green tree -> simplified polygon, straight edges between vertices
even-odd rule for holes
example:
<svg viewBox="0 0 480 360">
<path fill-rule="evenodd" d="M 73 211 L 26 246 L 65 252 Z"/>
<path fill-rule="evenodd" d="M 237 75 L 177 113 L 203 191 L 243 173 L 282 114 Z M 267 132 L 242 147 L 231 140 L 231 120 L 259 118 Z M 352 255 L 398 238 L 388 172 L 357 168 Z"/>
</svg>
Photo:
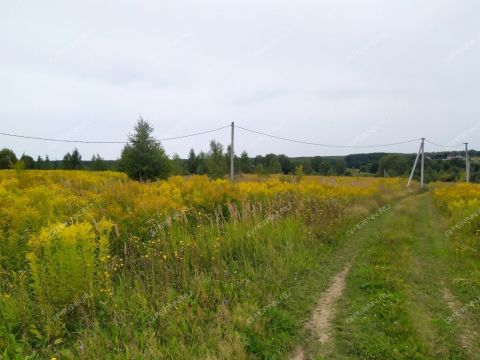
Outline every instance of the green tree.
<svg viewBox="0 0 480 360">
<path fill-rule="evenodd" d="M 123 148 L 120 162 L 122 170 L 126 172 L 129 177 L 138 180 L 154 180 L 159 178 L 166 179 L 170 173 L 171 169 L 170 161 L 159 141 L 152 136 L 153 128 L 149 123 L 140 117 L 134 129 L 134 134 L 129 134 L 129 143 Z"/>
<path fill-rule="evenodd" d="M 103 171 L 107 170 L 107 165 L 104 159 L 97 153 L 95 156 L 95 153 L 92 157 L 91 162 L 91 170 L 94 171 Z"/>
<path fill-rule="evenodd" d="M 71 156 L 71 168 L 75 170 L 83 168 L 82 167 L 82 162 L 81 164 L 82 158 L 78 150 L 75 148 Z"/>
<path fill-rule="evenodd" d="M 394 177 L 399 176 L 403 176 L 407 174 L 409 169 L 409 165 L 407 160 L 404 155 L 396 154 L 390 154 L 382 157 L 379 162 L 377 174 L 380 176 L 384 176 L 384 173 L 386 173 L 390 176 Z"/>
<path fill-rule="evenodd" d="M 35 161 L 35 166 L 33 166 L 37 169 L 43 169 L 44 167 L 44 162 L 43 158 L 39 155 L 37 158 L 36 163 Z"/>
<path fill-rule="evenodd" d="M 283 173 L 286 174 L 293 173 L 294 169 L 294 166 L 291 160 L 286 155 L 282 154 L 278 156 L 278 160 L 280 163 L 282 170 Z"/>
<path fill-rule="evenodd" d="M 183 161 L 178 154 L 175 153 L 172 157 L 172 162 L 171 160 L 172 166 L 171 174 L 174 175 L 185 175 L 185 172 L 184 165 Z"/>
<path fill-rule="evenodd" d="M 195 153 L 194 149 L 192 148 L 189 153 L 189 155 L 187 161 L 187 168 L 189 173 L 192 174 L 196 174 L 198 169 L 198 165 L 199 163 L 198 158 Z"/>
<path fill-rule="evenodd" d="M 253 169 L 252 168 L 252 164 L 247 152 L 245 151 L 243 151 L 240 158 L 240 172 L 243 173 L 252 173 Z"/>
<path fill-rule="evenodd" d="M 345 173 L 347 169 L 347 164 L 345 160 L 343 159 L 338 159 L 335 163 L 335 168 L 336 174 L 340 176 L 345 175 Z"/>
<path fill-rule="evenodd" d="M 277 155 L 273 154 L 268 154 L 265 156 L 266 168 L 267 173 L 272 174 L 277 174 L 282 172 L 282 167 L 278 159 Z"/>
<path fill-rule="evenodd" d="M 322 158 L 320 156 L 316 156 L 311 159 L 311 164 L 312 170 L 316 173 L 320 173 L 320 167 L 322 162 Z"/>
<path fill-rule="evenodd" d="M 207 157 L 207 171 L 208 175 L 212 178 L 223 178 L 227 171 L 227 169 L 223 152 L 223 147 L 221 143 L 212 140 L 210 143 L 210 150 Z"/>
<path fill-rule="evenodd" d="M 204 154 L 206 153 L 202 151 L 198 154 L 197 159 L 197 168 L 195 173 L 197 174 L 201 174 L 202 175 L 207 173 L 207 154 Z"/>
<path fill-rule="evenodd" d="M 71 155 L 68 151 L 68 153 L 64 155 L 62 162 L 62 168 L 65 169 L 70 169 L 71 159 Z"/>
<path fill-rule="evenodd" d="M 311 160 L 309 158 L 302 160 L 302 164 L 305 174 L 312 174 L 313 170 L 312 171 Z"/>
<path fill-rule="evenodd" d="M 81 169 L 81 160 L 82 158 L 78 150 L 75 148 L 72 154 L 68 153 L 64 156 L 62 165 L 64 169 L 73 170 Z"/>
<path fill-rule="evenodd" d="M 51 167 L 51 162 L 48 155 L 46 155 L 44 163 L 44 168 L 46 169 L 50 169 Z"/>
<path fill-rule="evenodd" d="M 296 166 L 295 171 L 295 177 L 297 182 L 300 182 L 304 176 L 304 170 L 303 165 L 298 165 L 300 166 Z"/>
<path fill-rule="evenodd" d="M 11 165 L 11 166 L 15 171 L 18 178 L 21 174 L 22 174 L 25 169 L 25 164 L 22 159 L 16 162 L 16 163 Z"/>
<path fill-rule="evenodd" d="M 265 175 L 265 169 L 263 164 L 262 163 L 258 163 L 255 167 L 255 172 L 256 174 L 261 176 Z"/>
<path fill-rule="evenodd" d="M 25 154 L 24 153 L 20 159 L 24 164 L 24 169 L 34 169 L 34 160 L 32 157 Z"/>
<path fill-rule="evenodd" d="M 5 148 L 1 150 L 0 151 L 0 169 L 8 169 L 17 162 L 17 158 L 15 154 L 12 150 Z"/>
<path fill-rule="evenodd" d="M 327 161 L 322 161 L 319 165 L 319 173 L 322 175 L 327 176 L 332 174 L 333 172 L 332 168 L 332 164 Z"/>
<path fill-rule="evenodd" d="M 254 158 L 253 162 L 255 167 L 256 167 L 260 164 L 262 164 L 265 168 L 265 158 L 263 157 L 264 156 L 258 155 Z"/>
</svg>

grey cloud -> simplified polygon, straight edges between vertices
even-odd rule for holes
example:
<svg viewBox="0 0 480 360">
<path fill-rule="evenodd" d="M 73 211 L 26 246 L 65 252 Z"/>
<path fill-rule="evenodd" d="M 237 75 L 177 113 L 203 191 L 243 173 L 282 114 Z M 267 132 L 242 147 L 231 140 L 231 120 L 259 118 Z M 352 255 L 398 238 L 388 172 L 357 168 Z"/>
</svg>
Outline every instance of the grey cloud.
<svg viewBox="0 0 480 360">
<path fill-rule="evenodd" d="M 326 2 L 233 0 L 228 2 L 175 0 L 134 2 L 125 0 L 101 2 L 88 1 L 28 1 L 0 3 L 0 107 L 1 131 L 57 138 L 61 133 L 81 139 L 104 140 L 123 140 L 131 130 L 139 113 L 152 122 L 158 137 L 168 134 L 172 136 L 215 128 L 234 121 L 241 125 L 282 136 L 326 143 L 346 144 L 360 137 L 363 143 L 381 143 L 426 136 L 439 143 L 448 143 L 456 135 L 469 134 L 472 147 L 480 147 L 472 130 L 480 117 L 478 106 L 480 76 L 478 69 L 480 57 L 479 27 L 480 3 L 474 0 L 438 0 L 387 2 L 376 0 L 343 0 Z M 292 156 L 342 154 L 352 150 L 327 149 L 257 138 L 239 132 L 237 150 L 250 147 L 252 155 L 273 152 L 286 153 Z M 61 145 L 51 149 L 44 143 L 0 137 L 1 145 L 36 156 L 49 151 L 50 158 L 61 158 L 71 145 Z M 210 135 L 165 143 L 166 151 L 186 156 L 189 148 L 206 149 Z M 82 146 L 78 148 L 86 158 L 97 152 L 107 158 L 117 158 L 120 146 Z M 418 145 L 397 146 L 390 150 L 414 152 Z M 230 139 L 226 131 L 211 135 L 225 143 Z M 386 118 L 391 121 L 374 132 L 369 131 Z"/>
</svg>

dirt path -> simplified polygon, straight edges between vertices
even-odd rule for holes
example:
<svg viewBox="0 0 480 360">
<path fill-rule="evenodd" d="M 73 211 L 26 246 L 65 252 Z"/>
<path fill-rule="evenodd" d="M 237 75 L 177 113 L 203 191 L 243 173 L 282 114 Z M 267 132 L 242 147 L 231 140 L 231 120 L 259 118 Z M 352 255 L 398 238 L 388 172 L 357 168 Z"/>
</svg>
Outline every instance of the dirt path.
<svg viewBox="0 0 480 360">
<path fill-rule="evenodd" d="M 348 264 L 343 271 L 338 274 L 334 279 L 332 284 L 328 290 L 322 295 L 313 313 L 312 319 L 311 319 L 306 328 L 314 333 L 315 337 L 316 336 L 322 345 L 331 340 L 331 325 L 335 315 L 335 304 L 341 296 L 345 288 L 345 282 L 347 275 L 351 268 L 351 264 Z"/>
<path fill-rule="evenodd" d="M 453 281 L 447 260 L 451 254 L 450 244 L 444 235 L 445 220 L 434 206 L 428 193 L 402 199 L 389 214 L 371 224 L 358 234 L 355 252 L 355 266 L 348 265 L 333 278 L 330 286 L 320 297 L 310 319 L 307 324 L 302 346 L 290 358 L 294 360 L 315 359 L 416 358 L 430 359 L 480 359 L 480 338 L 474 311 L 480 305 L 478 298 L 468 303 L 464 303 L 454 296 L 445 284 L 449 284 Z"/>
<path fill-rule="evenodd" d="M 474 359 L 475 355 L 473 350 L 474 346 L 473 345 L 475 341 L 479 339 L 479 335 L 466 313 L 466 310 L 468 310 L 468 305 L 463 305 L 451 292 L 448 288 L 444 287 L 443 290 L 443 296 L 445 301 L 453 314 L 451 320 L 446 321 L 452 321 L 461 322 L 461 326 L 459 329 L 458 340 L 461 346 L 472 359 Z"/>
<path fill-rule="evenodd" d="M 293 358 L 291 359 L 294 360 L 303 360 L 305 356 L 305 353 L 302 347 L 301 347 L 297 349 L 295 354 Z"/>
<path fill-rule="evenodd" d="M 331 339 L 331 326 L 335 316 L 335 306 L 338 300 L 342 295 L 346 285 L 346 278 L 351 268 L 351 264 L 347 264 L 343 271 L 342 271 L 335 276 L 331 285 L 321 296 L 313 313 L 312 317 L 306 325 L 306 329 L 313 334 L 316 339 L 322 344 L 328 343 Z M 294 360 L 303 360 L 305 356 L 303 348 L 299 347 L 296 351 L 294 358 Z"/>
</svg>

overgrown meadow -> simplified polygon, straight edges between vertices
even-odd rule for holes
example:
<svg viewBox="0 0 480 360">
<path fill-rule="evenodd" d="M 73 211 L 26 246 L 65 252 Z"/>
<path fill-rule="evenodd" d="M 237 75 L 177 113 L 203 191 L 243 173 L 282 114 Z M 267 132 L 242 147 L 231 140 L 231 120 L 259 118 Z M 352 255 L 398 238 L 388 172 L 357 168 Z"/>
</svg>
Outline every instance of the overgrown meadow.
<svg viewBox="0 0 480 360">
<path fill-rule="evenodd" d="M 285 176 L 244 178 L 233 183 L 225 180 L 210 180 L 205 176 L 173 177 L 164 181 L 145 183 L 135 182 L 118 173 L 93 173 L 81 171 L 7 171 L 0 171 L 0 357 L 7 359 L 91 359 L 98 358 L 151 359 L 205 359 L 279 358 L 293 348 L 302 321 L 294 316 L 298 285 L 311 269 L 319 267 L 318 257 L 350 240 L 345 236 L 346 227 L 398 196 L 405 189 L 401 179 L 294 177 Z"/>
<path fill-rule="evenodd" d="M 475 299 L 480 299 L 480 189 L 480 185 L 476 184 L 456 183 L 437 183 L 433 190 L 433 197 L 437 206 L 448 219 L 450 223 L 449 228 L 444 235 L 449 241 L 450 266 L 454 280 L 451 285 L 457 294 L 464 303 L 468 304 Z M 472 307 L 471 314 L 480 322 L 480 311 L 479 307 Z"/>
</svg>

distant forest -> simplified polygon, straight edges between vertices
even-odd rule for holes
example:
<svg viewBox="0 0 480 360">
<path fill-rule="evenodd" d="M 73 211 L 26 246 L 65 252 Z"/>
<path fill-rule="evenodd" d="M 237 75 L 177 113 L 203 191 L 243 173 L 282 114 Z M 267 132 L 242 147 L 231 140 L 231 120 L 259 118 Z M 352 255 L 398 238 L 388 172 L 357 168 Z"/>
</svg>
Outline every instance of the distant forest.
<svg viewBox="0 0 480 360">
<path fill-rule="evenodd" d="M 251 157 L 244 151 L 240 156 L 235 156 L 235 173 L 266 175 L 271 174 L 293 174 L 300 169 L 305 174 L 311 175 L 338 176 L 405 176 L 409 174 L 415 158 L 415 154 L 370 153 L 339 156 L 289 157 L 285 155 L 269 154 L 262 156 Z M 65 155 L 62 160 L 50 160 L 48 156 L 35 159 L 25 154 L 18 158 L 10 149 L 2 149 L 0 153 L 0 169 L 7 169 L 12 167 L 21 160 L 23 169 L 51 169 L 105 171 L 122 171 L 121 160 L 106 160 L 94 154 L 90 160 L 83 160 L 81 155 L 77 149 Z M 215 175 L 211 177 L 221 177 L 227 174 L 230 165 L 229 146 L 224 153 L 222 144 L 211 141 L 211 151 L 195 153 L 192 148 L 187 159 L 181 159 L 177 154 L 170 158 L 170 175 L 183 175 L 198 174 Z M 437 152 L 426 153 L 425 172 L 426 181 L 460 181 L 464 179 L 465 169 L 464 152 Z M 471 171 L 472 181 L 480 183 L 480 163 L 476 160 L 480 155 L 479 151 L 471 150 L 469 154 L 472 160 Z M 216 165 L 214 171 L 212 164 L 212 155 L 216 156 Z"/>
</svg>

